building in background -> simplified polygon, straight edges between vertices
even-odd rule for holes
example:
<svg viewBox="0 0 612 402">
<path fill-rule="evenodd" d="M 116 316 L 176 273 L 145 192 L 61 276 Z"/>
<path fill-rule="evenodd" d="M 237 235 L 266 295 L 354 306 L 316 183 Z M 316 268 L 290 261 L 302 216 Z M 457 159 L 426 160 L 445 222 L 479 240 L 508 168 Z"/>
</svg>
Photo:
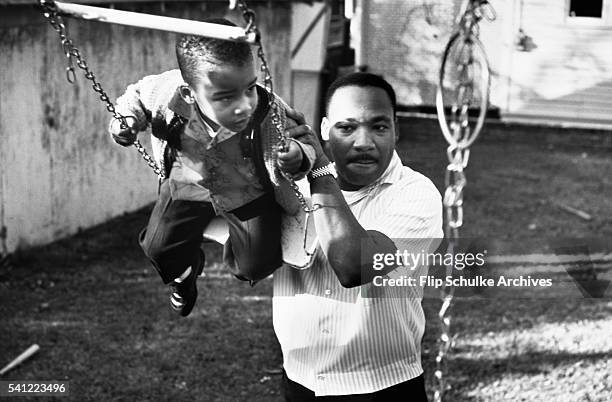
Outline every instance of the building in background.
<svg viewBox="0 0 612 402">
<path fill-rule="evenodd" d="M 65 74 L 66 61 L 57 34 L 42 16 L 35 0 L 0 0 L 0 191 L 0 254 L 50 242 L 151 203 L 156 197 L 156 177 L 133 149 L 122 149 L 113 144 L 105 131 L 110 116 L 79 71 L 76 85 L 67 84 Z M 326 1 L 250 0 L 248 5 L 255 9 L 277 92 L 303 113 L 315 128 L 321 119 L 324 90 L 340 74 L 363 68 L 384 75 L 396 88 L 399 104 L 408 110 L 433 112 L 438 72 L 444 47 L 450 37 L 462 0 L 330 0 Z M 612 129 L 612 0 L 490 0 L 498 16 L 494 21 L 481 21 L 480 37 L 486 49 L 492 70 L 491 104 L 503 120 Z M 174 68 L 174 34 L 69 19 L 69 34 L 112 99 L 122 93 L 126 85 L 146 75 Z M 228 0 L 146 2 L 84 0 L 80 3 L 197 20 L 225 15 L 240 23 L 240 14 L 227 12 Z"/>
<path fill-rule="evenodd" d="M 295 107 L 305 114 L 308 122 L 317 128 L 323 114 L 323 104 L 324 92 L 329 85 L 344 69 L 353 70 L 355 66 L 354 52 L 350 47 L 351 40 L 349 30 L 350 19 L 345 16 L 345 0 L 330 0 L 323 2 L 316 2 L 308 4 L 295 3 L 292 10 L 291 61 L 292 92 L 290 97 Z"/>
<path fill-rule="evenodd" d="M 491 66 L 492 75 L 491 98 L 492 106 L 499 109 L 502 120 L 589 127 L 612 128 L 612 0 L 490 0 L 498 17 L 493 21 L 482 20 L 480 37 L 485 46 Z M 400 104 L 421 110 L 425 107 L 434 105 L 436 84 L 442 52 L 451 34 L 454 21 L 462 0 L 357 0 L 357 6 L 363 13 L 359 39 L 355 45 L 359 61 L 371 71 L 382 74 L 396 87 Z"/>
</svg>

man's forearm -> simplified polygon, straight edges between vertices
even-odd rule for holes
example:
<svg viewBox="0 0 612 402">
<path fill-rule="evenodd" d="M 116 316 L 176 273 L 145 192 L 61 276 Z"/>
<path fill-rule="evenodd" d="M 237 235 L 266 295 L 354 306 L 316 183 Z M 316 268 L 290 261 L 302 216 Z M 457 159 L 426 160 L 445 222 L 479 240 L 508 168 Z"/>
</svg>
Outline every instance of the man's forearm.
<svg viewBox="0 0 612 402">
<path fill-rule="evenodd" d="M 314 213 L 314 219 L 317 235 L 322 248 L 332 268 L 343 286 L 348 287 L 354 287 L 371 281 L 374 275 L 372 268 L 372 256 L 377 253 L 394 253 L 396 249 L 394 243 L 387 237 L 381 233 L 374 231 L 367 231 L 361 226 L 351 211 L 342 194 L 335 179 L 330 174 L 312 180 L 310 185 L 313 205 L 321 205 Z M 376 276 L 386 272 L 377 271 Z"/>
</svg>

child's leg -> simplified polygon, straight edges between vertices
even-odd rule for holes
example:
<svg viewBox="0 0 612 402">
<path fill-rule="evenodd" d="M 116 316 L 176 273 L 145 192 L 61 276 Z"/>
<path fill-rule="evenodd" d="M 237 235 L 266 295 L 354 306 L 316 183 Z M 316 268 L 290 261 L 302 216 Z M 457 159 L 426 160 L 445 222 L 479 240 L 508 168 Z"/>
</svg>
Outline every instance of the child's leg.
<svg viewBox="0 0 612 402">
<path fill-rule="evenodd" d="M 192 265 L 194 270 L 200 259 L 200 247 L 202 240 L 202 234 L 205 227 L 214 217 L 215 213 L 211 203 L 205 202 L 175 200 L 171 198 L 169 185 L 167 180 L 160 185 L 160 193 L 146 228 L 140 234 L 139 242 L 144 252 L 160 275 L 164 283 L 169 283 L 183 274 Z"/>
<path fill-rule="evenodd" d="M 273 197 L 269 197 L 263 205 L 259 203 L 255 216 L 242 220 L 232 213 L 223 214 L 229 225 L 229 238 L 234 259 L 225 261 L 234 275 L 243 280 L 256 281 L 264 279 L 283 264 L 280 239 L 281 233 L 281 207 L 274 201 Z"/>
</svg>

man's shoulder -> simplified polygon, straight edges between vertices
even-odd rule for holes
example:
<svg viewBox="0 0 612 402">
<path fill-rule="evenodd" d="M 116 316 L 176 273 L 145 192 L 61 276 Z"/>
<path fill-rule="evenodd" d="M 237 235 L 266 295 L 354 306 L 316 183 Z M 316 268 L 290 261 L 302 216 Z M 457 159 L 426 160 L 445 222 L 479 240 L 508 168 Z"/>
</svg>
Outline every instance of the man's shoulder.
<svg viewBox="0 0 612 402">
<path fill-rule="evenodd" d="M 418 192 L 421 197 L 429 197 L 437 199 L 441 198 L 440 192 L 431 180 L 431 179 L 419 172 L 414 170 L 407 166 L 402 166 L 398 179 L 392 185 L 396 190 L 401 192 L 408 191 L 412 193 Z"/>
<path fill-rule="evenodd" d="M 439 238 L 442 234 L 442 198 L 437 188 L 428 177 L 403 165 L 394 180 L 385 186 L 373 203 L 376 222 L 372 225 L 391 239 L 411 238 Z"/>
</svg>

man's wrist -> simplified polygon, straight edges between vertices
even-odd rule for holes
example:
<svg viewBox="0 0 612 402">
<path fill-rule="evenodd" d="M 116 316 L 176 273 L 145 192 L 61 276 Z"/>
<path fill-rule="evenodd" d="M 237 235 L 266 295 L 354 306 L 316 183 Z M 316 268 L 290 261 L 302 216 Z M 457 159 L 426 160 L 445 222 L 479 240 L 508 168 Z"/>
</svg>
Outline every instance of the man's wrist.
<svg viewBox="0 0 612 402">
<path fill-rule="evenodd" d="M 337 173 L 335 167 L 333 163 L 329 163 L 325 165 L 311 170 L 307 177 L 310 182 L 316 179 L 327 176 L 332 176 L 335 180 L 337 177 Z"/>
<path fill-rule="evenodd" d="M 314 170 L 328 165 L 331 163 L 327 156 L 323 154 L 323 155 L 317 158 L 314 162 L 311 170 Z"/>
</svg>

